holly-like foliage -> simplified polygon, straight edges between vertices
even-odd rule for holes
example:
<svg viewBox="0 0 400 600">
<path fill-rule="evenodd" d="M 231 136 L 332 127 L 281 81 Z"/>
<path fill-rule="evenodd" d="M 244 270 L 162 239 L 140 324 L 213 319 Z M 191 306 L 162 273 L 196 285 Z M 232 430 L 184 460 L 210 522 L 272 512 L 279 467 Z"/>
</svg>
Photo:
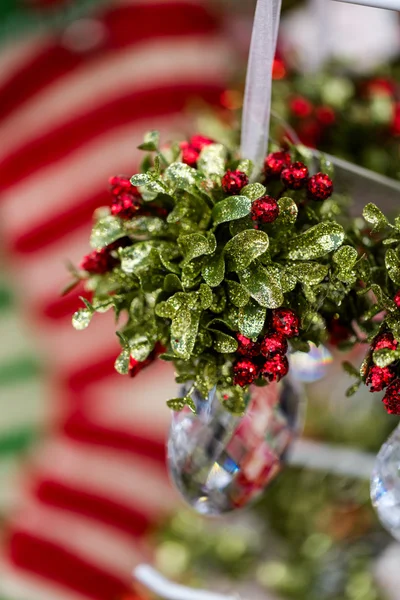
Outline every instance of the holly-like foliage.
<svg viewBox="0 0 400 600">
<path fill-rule="evenodd" d="M 191 393 L 197 389 L 203 397 L 215 386 L 227 408 L 236 413 L 244 412 L 247 385 L 235 385 L 233 373 L 239 357 L 238 341 L 243 335 L 257 343 L 270 334 L 274 311 L 282 307 L 290 310 L 300 322 L 298 335 L 288 340 L 291 351 L 309 351 L 311 343 L 318 345 L 330 341 L 346 349 L 356 343 L 371 340 L 380 332 L 389 330 L 400 340 L 400 312 L 393 298 L 400 283 L 400 217 L 391 225 L 375 205 L 366 205 L 362 218 L 352 219 L 348 213 L 348 200 L 336 192 L 325 199 L 313 196 L 309 182 L 309 176 L 301 181 L 285 176 L 286 187 L 277 174 L 262 173 L 253 179 L 251 161 L 238 158 L 235 151 L 196 135 L 196 142 L 176 144 L 160 149 L 157 132 L 150 132 L 141 147 L 146 153 L 141 172 L 131 178 L 131 189 L 118 190 L 113 200 L 119 207 L 98 209 L 91 237 L 92 254 L 85 258 L 82 270 L 76 272 L 77 279 L 83 279 L 94 297 L 72 317 L 77 330 L 86 327 L 94 313 L 114 309 L 119 324 L 118 335 L 123 349 L 114 366 L 120 374 L 135 373 L 157 356 L 174 363 L 177 383 L 192 383 L 188 396 L 168 401 L 171 408 L 178 410 L 187 405 L 194 409 Z M 380 367 L 397 363 L 400 351 L 381 349 L 368 357 L 361 374 L 348 364 L 345 368 L 358 378 L 351 392 L 365 379 L 372 360 Z M 305 147 L 291 147 L 289 162 L 303 161 L 311 173 L 322 172 L 332 177 L 332 166 L 323 159 L 317 160 Z M 278 206 L 270 223 L 254 217 L 255 202 L 267 196 L 265 206 L 270 210 L 272 199 Z M 265 373 L 259 359 L 257 385 L 279 378 L 279 373 Z M 383 311 L 383 318 L 372 319 Z"/>
</svg>

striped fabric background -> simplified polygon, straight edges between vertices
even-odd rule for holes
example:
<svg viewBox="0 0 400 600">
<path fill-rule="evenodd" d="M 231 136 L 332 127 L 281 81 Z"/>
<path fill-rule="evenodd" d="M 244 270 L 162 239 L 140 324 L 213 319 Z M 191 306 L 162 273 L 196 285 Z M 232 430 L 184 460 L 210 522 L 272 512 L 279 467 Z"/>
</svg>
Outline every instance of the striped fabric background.
<svg viewBox="0 0 400 600">
<path fill-rule="evenodd" d="M 3 342 L 0 346 L 0 517 L 2 521 L 17 500 L 17 484 L 19 461 L 27 455 L 41 434 L 48 417 L 49 408 L 46 404 L 46 388 L 43 369 L 34 345 L 29 336 L 29 329 L 24 322 L 8 280 L 3 277 L 0 281 L 0 338 Z"/>
<path fill-rule="evenodd" d="M 19 486 L 22 499 L 8 522 L 0 571 L 0 597 L 18 600 L 77 599 L 114 600 L 125 597 L 130 588 L 130 569 L 143 557 L 150 557 L 145 535 L 149 527 L 178 502 L 167 479 L 164 463 L 164 442 L 170 416 L 163 401 L 176 391 L 169 365 L 157 364 L 142 373 L 134 382 L 113 373 L 113 362 L 118 351 L 111 315 L 96 319 L 87 331 L 76 333 L 69 323 L 82 289 L 62 299 L 58 294 L 68 279 L 64 266 L 67 258 L 76 263 L 87 250 L 91 218 L 94 208 L 109 201 L 105 185 L 110 174 L 135 172 L 140 157 L 135 149 L 146 129 L 159 128 L 165 140 L 192 128 L 185 110 L 195 96 L 217 105 L 233 58 L 218 21 L 198 0 L 128 0 L 112 3 L 87 30 L 87 37 L 97 32 L 84 51 L 71 36 L 28 38 L 3 50 L 0 60 L 0 206 L 3 243 L 23 307 L 38 347 L 45 357 L 46 386 L 34 398 L 30 388 L 24 403 L 25 420 L 16 418 L 14 432 L 24 442 L 44 406 L 51 406 L 52 433 L 32 458 Z M 12 363 L 7 340 L 16 340 L 12 332 L 6 334 L 1 349 L 2 364 Z M 7 411 L 15 409 L 1 388 L 1 405 Z M 25 372 L 35 368 L 26 361 Z M 17 369 L 23 370 L 24 363 L 19 360 Z"/>
</svg>

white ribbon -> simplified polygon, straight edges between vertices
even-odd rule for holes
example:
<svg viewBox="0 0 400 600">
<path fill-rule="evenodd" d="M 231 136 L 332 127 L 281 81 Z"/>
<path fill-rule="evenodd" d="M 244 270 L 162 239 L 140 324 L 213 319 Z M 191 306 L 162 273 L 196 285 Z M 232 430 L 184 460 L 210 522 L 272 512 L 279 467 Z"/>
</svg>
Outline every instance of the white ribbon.
<svg viewBox="0 0 400 600">
<path fill-rule="evenodd" d="M 241 153 L 242 157 L 250 159 L 255 163 L 256 171 L 260 170 L 262 162 L 267 152 L 271 106 L 272 70 L 277 41 L 281 7 L 281 0 L 258 0 L 255 15 L 248 64 L 242 122 Z"/>
</svg>

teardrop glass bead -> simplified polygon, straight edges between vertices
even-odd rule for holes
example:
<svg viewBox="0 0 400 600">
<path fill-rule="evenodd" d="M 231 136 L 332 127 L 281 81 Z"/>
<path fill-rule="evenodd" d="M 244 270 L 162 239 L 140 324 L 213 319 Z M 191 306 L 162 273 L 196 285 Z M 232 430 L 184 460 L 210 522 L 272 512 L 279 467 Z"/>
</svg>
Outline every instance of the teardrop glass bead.
<svg viewBox="0 0 400 600">
<path fill-rule="evenodd" d="M 168 445 L 168 466 L 172 480 L 187 503 L 200 513 L 208 515 L 220 515 L 245 506 L 259 496 L 282 468 L 287 452 L 297 432 L 299 421 L 300 391 L 288 376 L 279 383 L 273 383 L 263 387 L 251 386 L 249 394 L 248 405 L 244 416 L 240 417 L 231 414 L 222 406 L 215 387 L 205 399 L 195 392 L 192 397 L 197 410 L 195 415 L 187 407 L 173 416 Z"/>
<path fill-rule="evenodd" d="M 371 481 L 371 499 L 382 525 L 393 535 L 393 537 L 400 541 L 400 424 L 398 426 L 381 448 L 376 458 L 375 467 L 372 474 Z"/>
</svg>

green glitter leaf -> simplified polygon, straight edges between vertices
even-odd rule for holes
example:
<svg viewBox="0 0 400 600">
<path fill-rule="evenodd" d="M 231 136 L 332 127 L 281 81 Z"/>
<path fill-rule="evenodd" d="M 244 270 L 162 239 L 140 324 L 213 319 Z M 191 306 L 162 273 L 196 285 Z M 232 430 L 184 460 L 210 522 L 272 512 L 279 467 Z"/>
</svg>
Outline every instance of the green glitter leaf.
<svg viewBox="0 0 400 600">
<path fill-rule="evenodd" d="M 133 358 L 138 361 L 141 362 L 145 360 L 153 349 L 154 344 L 152 344 L 147 335 L 140 335 L 130 340 L 130 353 Z"/>
<path fill-rule="evenodd" d="M 82 308 L 75 312 L 72 318 L 72 323 L 73 327 L 77 330 L 82 330 L 88 327 L 92 318 L 94 311 L 87 308 Z"/>
<path fill-rule="evenodd" d="M 120 249 L 119 253 L 121 260 L 121 267 L 122 271 L 128 274 L 135 273 L 142 268 L 154 267 L 161 266 L 158 253 L 154 242 L 150 241 L 143 241 L 122 249 Z"/>
<path fill-rule="evenodd" d="M 358 390 L 361 384 L 361 380 L 356 382 L 347 389 L 345 395 L 347 396 L 345 397 L 350 397 L 354 395 Z"/>
<path fill-rule="evenodd" d="M 358 379 L 360 378 L 359 371 L 358 369 L 354 367 L 351 363 L 347 361 L 343 361 L 342 364 L 342 366 L 345 372 L 346 372 L 353 377 L 357 378 Z"/>
<path fill-rule="evenodd" d="M 251 199 L 251 200 L 255 200 L 265 195 L 266 193 L 266 187 L 259 183 L 252 183 L 242 188 L 241 193 L 243 195 Z"/>
<path fill-rule="evenodd" d="M 157 151 L 159 146 L 159 132 L 157 131 L 150 131 L 145 134 L 144 138 L 144 142 L 140 145 L 139 144 L 138 149 L 146 151 Z"/>
<path fill-rule="evenodd" d="M 217 388 L 218 398 L 219 396 L 220 401 L 227 410 L 232 413 L 240 416 L 244 414 L 246 408 L 245 395 L 245 390 L 237 385 L 233 387 L 221 388 L 222 389 Z"/>
<path fill-rule="evenodd" d="M 178 412 L 182 410 L 185 406 L 186 402 L 185 398 L 174 398 L 167 401 L 167 406 L 174 411 Z"/>
<path fill-rule="evenodd" d="M 342 270 L 350 270 L 355 264 L 357 262 L 358 256 L 357 250 L 353 246 L 345 245 L 340 248 L 333 254 L 332 259 L 340 268 Z"/>
<path fill-rule="evenodd" d="M 345 233 L 342 226 L 333 222 L 322 222 L 310 228 L 306 231 L 288 242 L 288 250 L 287 257 L 293 260 L 311 260 L 322 257 L 339 248 L 343 242 Z"/>
<path fill-rule="evenodd" d="M 198 233 L 194 233 L 181 236 L 178 239 L 178 243 L 182 251 L 185 262 L 189 262 L 195 258 L 204 255 L 213 253 L 215 251 L 216 241 L 214 236 L 208 236 Z"/>
<path fill-rule="evenodd" d="M 147 173 L 139 173 L 141 174 L 136 174 L 131 177 L 130 182 L 133 186 L 138 187 L 147 186 L 152 180 L 151 175 Z"/>
<path fill-rule="evenodd" d="M 92 248 L 99 250 L 112 243 L 126 234 L 121 220 L 113 216 L 108 216 L 99 220 L 93 227 L 90 239 L 90 244 Z"/>
<path fill-rule="evenodd" d="M 302 283 L 313 286 L 318 284 L 325 278 L 328 273 L 329 267 L 326 265 L 321 264 L 312 262 L 299 262 L 288 266 L 288 270 L 296 279 Z"/>
<path fill-rule="evenodd" d="M 387 348 L 383 348 L 374 352 L 372 356 L 374 362 L 377 366 L 382 368 L 387 366 L 391 364 L 400 358 L 400 350 L 391 350 Z"/>
<path fill-rule="evenodd" d="M 240 233 L 239 233 L 228 242 L 225 247 L 225 253 L 227 261 L 228 270 L 235 271 L 243 270 L 251 264 L 255 259 L 263 254 L 268 249 L 269 243 L 268 235 L 262 231 L 258 230 L 246 230 Z"/>
<path fill-rule="evenodd" d="M 251 209 L 251 200 L 245 196 L 233 196 L 222 200 L 215 205 L 212 212 L 214 223 L 214 225 L 218 225 L 222 223 L 242 218 L 250 213 Z"/>
<path fill-rule="evenodd" d="M 217 384 L 218 380 L 218 374 L 217 367 L 214 361 L 210 360 L 200 360 L 198 367 L 195 382 L 196 387 L 202 395 L 204 397 L 206 397 L 212 388 Z"/>
<path fill-rule="evenodd" d="M 213 330 L 213 333 L 215 338 L 214 345 L 214 349 L 219 353 L 227 354 L 228 353 L 232 353 L 236 351 L 238 346 L 237 340 L 231 336 L 228 335 L 222 332 L 217 331 Z"/>
<path fill-rule="evenodd" d="M 175 189 L 182 189 L 190 192 L 194 190 L 198 184 L 202 182 L 203 178 L 197 170 L 184 163 L 176 162 L 169 165 L 164 174 L 164 180 L 168 183 Z"/>
<path fill-rule="evenodd" d="M 171 346 L 176 356 L 185 360 L 189 359 L 193 351 L 195 345 L 199 324 L 200 313 L 197 311 L 190 310 L 186 308 L 181 308 L 174 317 L 171 326 Z"/>
<path fill-rule="evenodd" d="M 261 306 L 269 308 L 279 308 L 283 303 L 283 296 L 280 278 L 279 269 L 272 266 L 266 267 L 259 265 L 255 268 L 252 266 L 238 273 L 240 281 L 249 293 Z"/>
<path fill-rule="evenodd" d="M 249 338 L 255 339 L 260 335 L 264 327 L 266 316 L 266 309 L 255 302 L 252 299 L 247 305 L 239 310 L 238 324 L 240 333 Z"/>
<path fill-rule="evenodd" d="M 126 231 L 128 234 L 139 235 L 143 234 L 158 235 L 162 234 L 166 230 L 166 225 L 164 221 L 158 217 L 144 216 L 140 216 L 134 218 L 126 224 Z"/>
<path fill-rule="evenodd" d="M 294 224 L 296 221 L 298 213 L 298 208 L 295 202 L 292 198 L 286 197 L 282 197 L 277 201 L 279 208 L 279 213 L 278 217 L 275 222 L 276 225 L 285 224 L 285 225 Z"/>
<path fill-rule="evenodd" d="M 388 225 L 388 221 L 380 209 L 373 203 L 368 203 L 364 208 L 362 213 L 364 218 L 369 224 L 373 225 L 372 232 L 377 232 L 381 231 Z"/>
<path fill-rule="evenodd" d="M 237 165 L 236 169 L 240 171 L 245 173 L 248 177 L 250 177 L 253 171 L 254 166 L 252 161 L 248 159 L 241 159 Z"/>
<path fill-rule="evenodd" d="M 244 306 L 249 302 L 250 296 L 244 286 L 239 283 L 235 281 L 230 280 L 226 280 L 226 285 L 227 287 L 229 300 L 236 306 L 240 308 Z"/>
<path fill-rule="evenodd" d="M 226 169 L 225 164 L 227 151 L 222 144 L 211 144 L 204 147 L 201 152 L 198 161 L 198 169 L 208 176 L 215 175 L 223 176 Z"/>
<path fill-rule="evenodd" d="M 205 310 L 207 309 L 211 306 L 213 301 L 213 297 L 211 289 L 208 285 L 204 284 L 201 284 L 200 287 L 199 292 L 201 304 L 201 307 Z"/>
<path fill-rule="evenodd" d="M 212 287 L 216 287 L 220 285 L 224 279 L 225 271 L 225 264 L 224 257 L 222 252 L 218 252 L 213 255 L 209 257 L 207 257 L 204 266 L 202 270 L 202 275 L 205 281 L 208 285 Z"/>
<path fill-rule="evenodd" d="M 400 285 L 400 260 L 397 253 L 394 249 L 387 249 L 385 257 L 385 265 L 389 276 L 396 285 Z"/>
<path fill-rule="evenodd" d="M 130 358 L 130 350 L 128 349 L 123 349 L 119 356 L 117 358 L 114 364 L 114 368 L 118 373 L 123 375 L 128 374 L 129 370 Z"/>
</svg>

